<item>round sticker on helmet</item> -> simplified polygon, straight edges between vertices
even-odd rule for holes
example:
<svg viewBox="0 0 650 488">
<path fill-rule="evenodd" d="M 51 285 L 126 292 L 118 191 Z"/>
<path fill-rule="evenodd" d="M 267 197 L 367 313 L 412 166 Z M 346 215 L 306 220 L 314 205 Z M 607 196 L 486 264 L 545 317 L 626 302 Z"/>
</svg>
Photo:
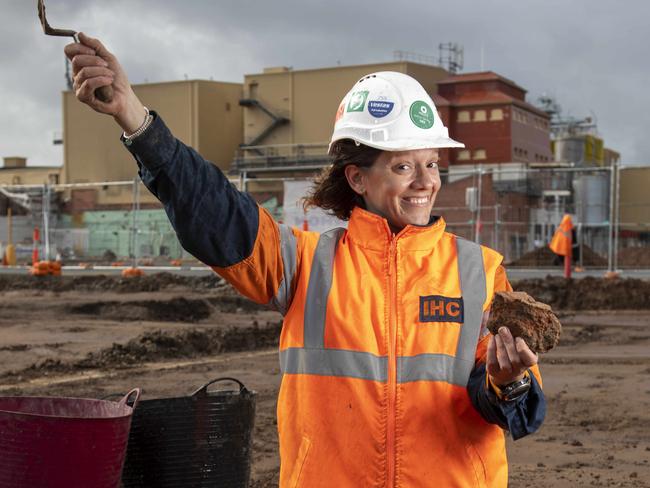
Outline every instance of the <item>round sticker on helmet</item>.
<svg viewBox="0 0 650 488">
<path fill-rule="evenodd" d="M 410 117 L 413 123 L 418 127 L 422 129 L 427 129 L 431 128 L 434 124 L 434 114 L 432 109 L 426 102 L 422 101 L 414 101 L 410 108 Z"/>
</svg>

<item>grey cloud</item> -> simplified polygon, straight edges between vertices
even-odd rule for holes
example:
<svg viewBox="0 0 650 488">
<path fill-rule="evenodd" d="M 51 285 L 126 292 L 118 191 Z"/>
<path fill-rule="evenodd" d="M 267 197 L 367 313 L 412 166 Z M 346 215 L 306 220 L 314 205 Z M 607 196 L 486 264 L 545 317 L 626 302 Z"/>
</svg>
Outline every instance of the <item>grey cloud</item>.
<svg viewBox="0 0 650 488">
<path fill-rule="evenodd" d="M 465 71 L 480 70 L 482 48 L 486 68 L 498 72 L 528 89 L 531 102 L 544 91 L 554 94 L 567 112 L 582 117 L 594 112 L 607 145 L 622 152 L 624 161 L 643 161 L 650 150 L 650 139 L 645 135 L 650 109 L 645 89 L 649 69 L 644 61 L 649 36 L 646 26 L 650 5 L 643 0 L 620 2 L 513 0 L 430 2 L 278 0 L 273 1 L 231 0 L 212 1 L 140 0 L 101 2 L 97 0 L 47 0 L 48 16 L 54 27 L 79 29 L 99 38 L 118 56 L 134 83 L 179 79 L 183 76 L 241 82 L 244 74 L 258 72 L 266 66 L 286 65 L 301 68 L 389 61 L 395 48 L 436 56 L 439 42 L 455 41 L 465 46 Z M 65 89 L 62 49 L 67 40 L 43 37 L 36 16 L 36 1 L 0 0 L 3 16 L 3 28 L 0 32 L 0 106 L 4 107 L 0 121 L 0 156 L 19 153 L 28 156 L 33 164 L 60 163 L 60 149 L 49 146 L 47 134 L 61 127 L 60 90 Z M 38 117 L 24 115 L 29 111 L 38 111 Z"/>
</svg>

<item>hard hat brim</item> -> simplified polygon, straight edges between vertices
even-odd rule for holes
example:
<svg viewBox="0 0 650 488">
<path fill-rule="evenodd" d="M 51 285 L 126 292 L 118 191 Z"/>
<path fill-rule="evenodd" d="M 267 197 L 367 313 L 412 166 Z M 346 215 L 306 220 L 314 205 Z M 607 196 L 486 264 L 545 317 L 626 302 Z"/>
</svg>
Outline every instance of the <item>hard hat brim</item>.
<svg viewBox="0 0 650 488">
<path fill-rule="evenodd" d="M 376 149 L 393 152 L 407 151 L 411 150 L 428 149 L 459 148 L 465 148 L 465 144 L 450 138 L 441 137 L 433 140 L 429 139 L 415 139 L 392 141 L 373 142 L 360 140 L 350 137 L 344 137 L 334 140 L 332 140 L 327 151 L 331 154 L 332 145 L 340 140 L 350 139 L 358 144 L 362 144 Z"/>
</svg>

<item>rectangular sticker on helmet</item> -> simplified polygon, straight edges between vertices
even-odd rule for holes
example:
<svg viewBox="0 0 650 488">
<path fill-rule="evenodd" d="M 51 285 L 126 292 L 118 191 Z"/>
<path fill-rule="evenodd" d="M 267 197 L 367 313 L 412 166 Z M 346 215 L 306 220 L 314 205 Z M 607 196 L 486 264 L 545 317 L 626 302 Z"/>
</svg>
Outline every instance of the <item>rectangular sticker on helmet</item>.
<svg viewBox="0 0 650 488">
<path fill-rule="evenodd" d="M 347 112 L 361 112 L 364 110 L 367 97 L 368 97 L 369 91 L 365 90 L 363 91 L 358 91 L 353 93 L 350 97 L 347 108 Z"/>
</svg>

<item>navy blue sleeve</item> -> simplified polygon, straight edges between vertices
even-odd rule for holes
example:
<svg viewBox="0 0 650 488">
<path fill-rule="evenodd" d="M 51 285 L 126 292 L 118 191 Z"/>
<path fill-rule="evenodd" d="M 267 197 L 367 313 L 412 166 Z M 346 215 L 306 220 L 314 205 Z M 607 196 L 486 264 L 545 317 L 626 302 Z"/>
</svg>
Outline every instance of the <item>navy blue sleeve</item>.
<svg viewBox="0 0 650 488">
<path fill-rule="evenodd" d="M 486 367 L 484 363 L 480 363 L 471 373 L 468 385 L 469 396 L 475 408 L 487 422 L 495 424 L 509 431 L 514 441 L 538 430 L 542 424 L 546 413 L 546 401 L 541 387 L 532 372 L 529 373 L 531 378 L 531 389 L 520 398 L 511 402 L 500 401 L 493 392 L 486 385 Z"/>
<path fill-rule="evenodd" d="M 207 161 L 195 151 L 175 138 L 159 116 L 153 112 L 154 120 L 144 134 L 129 142 L 122 139 L 126 147 L 135 157 L 143 183 L 162 203 L 182 246 L 190 253 L 209 266 L 227 267 L 243 260 L 251 254 L 257 236 L 259 216 L 257 204 L 249 195 L 238 191 L 215 165 Z"/>
</svg>

